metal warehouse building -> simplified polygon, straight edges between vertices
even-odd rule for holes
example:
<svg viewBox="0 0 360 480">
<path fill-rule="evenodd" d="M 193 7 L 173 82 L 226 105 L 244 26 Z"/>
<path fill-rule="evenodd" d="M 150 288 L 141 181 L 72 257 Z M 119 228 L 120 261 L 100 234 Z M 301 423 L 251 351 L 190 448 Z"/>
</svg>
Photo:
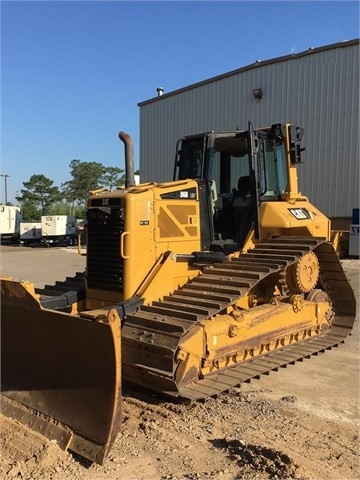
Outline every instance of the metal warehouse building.
<svg viewBox="0 0 360 480">
<path fill-rule="evenodd" d="M 351 217 L 352 209 L 359 206 L 359 38 L 308 50 L 297 54 L 293 54 L 255 63 L 177 90 L 159 95 L 140 104 L 140 164 L 141 182 L 172 180 L 176 142 L 181 136 L 212 130 L 246 129 L 249 119 L 256 128 L 279 122 L 284 123 L 289 122 L 305 128 L 303 146 L 307 147 L 303 155 L 304 163 L 298 167 L 300 189 L 317 207 L 330 217 Z"/>
</svg>

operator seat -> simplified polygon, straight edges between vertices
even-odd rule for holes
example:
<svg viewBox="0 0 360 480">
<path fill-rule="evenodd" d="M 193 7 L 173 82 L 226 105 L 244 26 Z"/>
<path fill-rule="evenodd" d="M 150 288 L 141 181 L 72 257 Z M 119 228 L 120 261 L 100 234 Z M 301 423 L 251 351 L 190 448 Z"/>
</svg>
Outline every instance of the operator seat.
<svg viewBox="0 0 360 480">
<path fill-rule="evenodd" d="M 235 196 L 238 197 L 243 198 L 241 199 L 246 200 L 246 198 L 250 192 L 250 177 L 248 174 L 247 176 L 243 176 L 239 177 L 237 185 L 237 189 L 235 192 Z"/>
<path fill-rule="evenodd" d="M 238 180 L 237 189 L 234 194 L 233 209 L 233 218 L 235 230 L 235 240 L 237 241 L 244 242 L 247 231 L 252 220 L 250 217 L 252 217 L 252 203 L 250 191 L 250 176 L 248 175 L 246 176 L 241 176 Z"/>
</svg>

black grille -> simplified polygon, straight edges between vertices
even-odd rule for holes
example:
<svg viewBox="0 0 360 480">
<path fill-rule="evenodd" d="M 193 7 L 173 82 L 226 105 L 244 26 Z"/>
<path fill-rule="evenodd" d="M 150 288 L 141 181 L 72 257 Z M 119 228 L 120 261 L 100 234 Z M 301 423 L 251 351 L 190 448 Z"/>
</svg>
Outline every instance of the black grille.
<svg viewBox="0 0 360 480">
<path fill-rule="evenodd" d="M 90 208 L 87 212 L 87 223 L 88 227 L 87 246 L 87 284 L 89 288 L 93 288 L 112 291 L 123 292 L 123 260 L 120 255 L 120 237 L 124 230 L 124 208 Z"/>
</svg>

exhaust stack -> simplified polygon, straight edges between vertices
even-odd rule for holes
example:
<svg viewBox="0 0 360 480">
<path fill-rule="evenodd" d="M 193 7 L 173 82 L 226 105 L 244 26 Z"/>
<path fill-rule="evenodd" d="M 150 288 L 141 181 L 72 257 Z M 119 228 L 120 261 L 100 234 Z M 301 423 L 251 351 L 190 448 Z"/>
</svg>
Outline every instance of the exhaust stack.
<svg viewBox="0 0 360 480">
<path fill-rule="evenodd" d="M 124 143 L 125 147 L 125 188 L 135 185 L 134 166 L 134 153 L 133 142 L 131 138 L 128 134 L 123 131 L 119 131 L 119 136 L 120 140 Z"/>
</svg>

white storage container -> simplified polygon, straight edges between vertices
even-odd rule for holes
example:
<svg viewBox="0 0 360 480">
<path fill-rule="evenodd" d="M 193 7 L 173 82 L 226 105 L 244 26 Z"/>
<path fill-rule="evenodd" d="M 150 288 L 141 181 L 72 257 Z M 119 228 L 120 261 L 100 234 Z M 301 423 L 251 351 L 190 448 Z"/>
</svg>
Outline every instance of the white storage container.
<svg viewBox="0 0 360 480">
<path fill-rule="evenodd" d="M 349 239 L 349 256 L 358 256 L 359 258 L 360 252 L 360 225 L 358 224 L 352 224 L 351 226 L 350 224 Z"/>
<path fill-rule="evenodd" d="M 41 218 L 42 232 L 43 236 L 53 236 L 76 235 L 76 220 L 74 216 L 58 215 L 54 215 L 52 216 L 42 216 Z"/>
<path fill-rule="evenodd" d="M 0 205 L 0 234 L 3 235 L 19 234 L 20 224 L 21 219 L 20 208 L 14 206 Z"/>
<path fill-rule="evenodd" d="M 24 243 L 30 243 L 34 241 L 40 240 L 42 236 L 42 232 L 41 223 L 22 222 L 21 224 L 20 222 L 20 241 Z"/>
</svg>

